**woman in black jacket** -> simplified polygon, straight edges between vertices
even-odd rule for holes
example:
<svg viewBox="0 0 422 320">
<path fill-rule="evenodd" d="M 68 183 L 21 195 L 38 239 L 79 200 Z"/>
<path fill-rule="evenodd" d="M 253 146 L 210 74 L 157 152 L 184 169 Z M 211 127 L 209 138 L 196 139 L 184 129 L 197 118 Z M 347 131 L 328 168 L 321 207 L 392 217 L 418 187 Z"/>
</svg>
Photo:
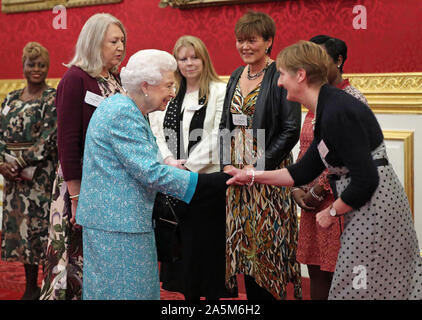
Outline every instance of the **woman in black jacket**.
<svg viewBox="0 0 422 320">
<path fill-rule="evenodd" d="M 286 100 L 286 91 L 277 86 L 278 74 L 274 61 L 270 57 L 275 31 L 275 23 L 271 17 L 261 12 L 249 12 L 240 18 L 235 27 L 236 46 L 242 59 L 247 65 L 234 71 L 228 83 L 220 128 L 220 160 L 222 166 L 232 165 L 238 168 L 253 166 L 265 170 L 278 169 L 290 164 L 293 160 L 291 151 L 297 142 L 300 134 L 301 112 L 300 105 Z M 243 186 L 232 186 L 227 189 L 226 260 L 226 281 L 229 287 L 235 287 L 237 273 L 243 273 L 245 277 L 245 286 L 248 299 L 284 299 L 288 282 L 294 282 L 296 297 L 301 297 L 300 274 L 300 266 L 296 261 L 297 236 L 298 232 L 296 208 L 291 196 L 290 189 L 285 187 L 275 187 L 257 184 L 251 187 Z"/>
</svg>

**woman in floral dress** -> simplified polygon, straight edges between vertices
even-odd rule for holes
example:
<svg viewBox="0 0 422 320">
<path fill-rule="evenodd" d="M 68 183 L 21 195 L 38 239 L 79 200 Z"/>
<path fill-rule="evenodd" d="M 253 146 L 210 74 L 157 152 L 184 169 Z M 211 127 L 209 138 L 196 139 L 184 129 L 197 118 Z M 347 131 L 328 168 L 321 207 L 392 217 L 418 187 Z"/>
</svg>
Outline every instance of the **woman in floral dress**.
<svg viewBox="0 0 422 320">
<path fill-rule="evenodd" d="M 57 159 L 56 136 L 57 127 L 55 106 L 54 102 L 56 90 L 47 86 L 45 81 L 48 72 L 49 62 L 49 55 L 47 49 L 35 42 L 30 42 L 24 47 L 22 60 L 24 73 L 27 83 L 24 88 L 9 93 L 2 104 L 0 118 L 0 153 L 1 157 L 0 172 L 4 176 L 2 238 L 1 258 L 5 261 L 18 261 L 24 264 L 26 283 L 25 291 L 22 300 L 38 300 L 40 293 L 40 289 L 37 284 L 39 266 L 43 261 L 47 244 L 48 228 L 48 216 Z"/>
</svg>

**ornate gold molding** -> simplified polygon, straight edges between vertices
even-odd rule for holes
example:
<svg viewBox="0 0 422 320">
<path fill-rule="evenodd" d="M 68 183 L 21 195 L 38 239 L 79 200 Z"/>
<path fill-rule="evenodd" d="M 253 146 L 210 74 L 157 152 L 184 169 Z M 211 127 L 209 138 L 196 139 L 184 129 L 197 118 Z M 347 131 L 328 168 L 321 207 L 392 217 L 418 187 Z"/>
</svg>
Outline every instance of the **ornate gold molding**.
<svg viewBox="0 0 422 320">
<path fill-rule="evenodd" d="M 384 138 L 386 140 L 393 140 L 402 141 L 404 145 L 404 188 L 408 198 L 412 214 L 412 218 L 414 219 L 414 131 L 404 130 L 383 130 Z"/>
<path fill-rule="evenodd" d="M 349 79 L 352 85 L 359 89 L 366 97 L 372 110 L 376 113 L 413 114 L 422 114 L 422 71 L 415 73 L 387 73 L 365 74 L 345 74 L 344 77 Z"/>
<path fill-rule="evenodd" d="M 83 6 L 96 5 L 115 3 L 121 2 L 123 0 L 2 0 L 2 12 L 11 13 L 33 11 L 48 10 L 53 8 L 58 5 L 62 5 L 66 7 L 66 8 Z"/>
</svg>

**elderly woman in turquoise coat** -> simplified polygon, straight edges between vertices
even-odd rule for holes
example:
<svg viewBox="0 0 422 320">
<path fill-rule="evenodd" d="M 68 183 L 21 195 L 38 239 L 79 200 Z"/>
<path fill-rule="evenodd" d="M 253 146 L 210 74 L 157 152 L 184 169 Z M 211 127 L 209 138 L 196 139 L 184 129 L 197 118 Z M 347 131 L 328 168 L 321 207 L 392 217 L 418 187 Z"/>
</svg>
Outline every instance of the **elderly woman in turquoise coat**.
<svg viewBox="0 0 422 320">
<path fill-rule="evenodd" d="M 177 64 L 173 56 L 166 52 L 157 50 L 141 50 L 133 55 L 121 72 L 121 81 L 128 94 L 117 94 L 102 101 L 92 117 L 87 131 L 83 163 L 83 172 L 81 188 L 76 216 L 76 222 L 83 227 L 84 274 L 83 285 L 83 299 L 144 299 L 153 300 L 160 299 L 160 292 L 156 248 L 151 216 L 156 193 L 161 192 L 175 197 L 189 204 L 194 194 L 198 181 L 198 174 L 162 164 L 159 158 L 160 153 L 146 117 L 148 113 L 157 110 L 165 110 L 167 104 L 174 95 L 174 74 Z"/>
</svg>

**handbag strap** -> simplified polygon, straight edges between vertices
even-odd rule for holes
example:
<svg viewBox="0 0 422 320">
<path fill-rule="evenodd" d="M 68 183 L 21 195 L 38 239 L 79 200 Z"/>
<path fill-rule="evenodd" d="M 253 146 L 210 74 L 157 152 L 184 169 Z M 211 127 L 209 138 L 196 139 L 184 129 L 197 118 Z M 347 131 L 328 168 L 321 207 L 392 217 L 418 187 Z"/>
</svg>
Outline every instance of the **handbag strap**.
<svg viewBox="0 0 422 320">
<path fill-rule="evenodd" d="M 169 206 L 172 213 L 174 217 L 176 222 L 179 223 L 180 223 L 180 222 L 173 208 L 173 207 L 167 197 L 168 196 L 165 196 L 165 200 L 168 206 Z"/>
</svg>

